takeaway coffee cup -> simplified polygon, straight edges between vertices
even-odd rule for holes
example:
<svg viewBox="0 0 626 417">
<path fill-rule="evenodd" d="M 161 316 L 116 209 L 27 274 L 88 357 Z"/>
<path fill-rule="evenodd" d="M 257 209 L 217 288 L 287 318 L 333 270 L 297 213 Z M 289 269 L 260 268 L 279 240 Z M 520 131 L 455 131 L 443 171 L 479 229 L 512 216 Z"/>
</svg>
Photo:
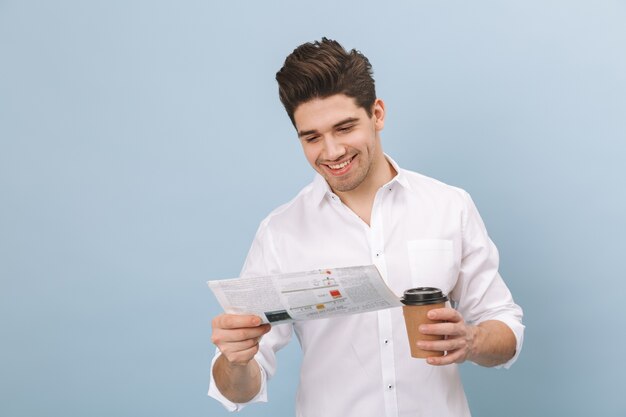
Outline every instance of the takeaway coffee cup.
<svg viewBox="0 0 626 417">
<path fill-rule="evenodd" d="M 431 287 L 419 287 L 406 290 L 400 301 L 404 304 L 403 311 L 411 352 L 411 356 L 415 358 L 424 358 L 432 356 L 443 356 L 443 351 L 428 351 L 417 348 L 417 342 L 420 340 L 441 340 L 444 336 L 434 335 L 426 335 L 419 332 L 419 325 L 424 324 L 436 323 L 439 322 L 428 319 L 427 312 L 432 309 L 439 308 L 443 308 L 448 298 L 444 295 L 440 289 Z"/>
</svg>

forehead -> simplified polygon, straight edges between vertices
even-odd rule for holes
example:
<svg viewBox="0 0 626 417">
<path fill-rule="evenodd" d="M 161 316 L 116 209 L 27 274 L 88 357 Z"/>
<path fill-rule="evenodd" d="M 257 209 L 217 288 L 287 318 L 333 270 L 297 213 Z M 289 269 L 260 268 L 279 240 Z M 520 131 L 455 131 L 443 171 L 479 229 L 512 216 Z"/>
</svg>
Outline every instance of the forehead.
<svg viewBox="0 0 626 417">
<path fill-rule="evenodd" d="M 348 118 L 366 118 L 367 114 L 363 108 L 358 106 L 354 99 L 343 94 L 338 94 L 324 98 L 316 98 L 301 104 L 297 107 L 294 113 L 294 120 L 298 131 L 308 131 L 313 130 L 320 131 L 331 128 L 337 123 Z"/>
</svg>

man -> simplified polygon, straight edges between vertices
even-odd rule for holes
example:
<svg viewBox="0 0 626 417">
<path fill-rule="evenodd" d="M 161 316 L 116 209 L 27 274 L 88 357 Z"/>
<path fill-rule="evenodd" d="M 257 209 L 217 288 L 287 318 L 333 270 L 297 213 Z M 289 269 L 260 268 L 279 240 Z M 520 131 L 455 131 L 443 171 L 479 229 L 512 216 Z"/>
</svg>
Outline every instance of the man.
<svg viewBox="0 0 626 417">
<path fill-rule="evenodd" d="M 266 401 L 267 380 L 276 370 L 275 352 L 288 343 L 294 329 L 304 352 L 295 415 L 308 417 L 385 416 L 470 416 L 456 364 L 469 360 L 484 366 L 511 365 L 519 354 L 523 336 L 522 313 L 498 273 L 498 254 L 468 193 L 401 168 L 382 151 L 380 135 L 385 123 L 385 104 L 376 97 L 370 62 L 358 50 L 346 51 L 339 43 L 324 38 L 319 42 L 302 44 L 289 55 L 277 76 L 280 98 L 293 124 L 308 161 L 319 175 L 290 202 L 273 211 L 260 225 L 242 272 L 242 276 L 259 276 L 324 268 L 375 264 L 391 289 L 399 296 L 407 288 L 422 286 L 440 287 L 450 297 L 452 306 L 431 311 L 430 318 L 444 322 L 420 327 L 422 333 L 446 336 L 444 340 L 421 343 L 420 348 L 447 352 L 445 356 L 414 360 L 410 355 L 401 309 L 397 308 L 356 315 L 270 326 L 255 316 L 222 314 L 214 319 L 212 339 L 217 347 L 209 393 L 231 410 L 238 410 L 249 402 Z"/>
</svg>

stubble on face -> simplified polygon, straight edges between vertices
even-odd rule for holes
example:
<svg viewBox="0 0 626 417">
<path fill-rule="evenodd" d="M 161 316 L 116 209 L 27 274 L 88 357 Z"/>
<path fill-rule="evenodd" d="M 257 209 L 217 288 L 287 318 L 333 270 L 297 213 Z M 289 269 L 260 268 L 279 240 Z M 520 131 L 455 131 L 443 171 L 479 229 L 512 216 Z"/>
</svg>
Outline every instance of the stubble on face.
<svg viewBox="0 0 626 417">
<path fill-rule="evenodd" d="M 368 177 L 372 170 L 373 158 L 371 157 L 373 150 L 369 149 L 367 154 L 357 150 L 352 149 L 348 149 L 347 154 L 353 153 L 350 157 L 350 171 L 344 176 L 335 176 L 328 172 L 326 165 L 330 162 L 319 159 L 316 162 L 317 170 L 325 179 L 334 192 L 349 192 L 354 190 L 360 186 Z"/>
<path fill-rule="evenodd" d="M 374 116 L 369 116 L 365 110 L 357 105 L 353 99 L 344 95 L 337 95 L 321 99 L 315 99 L 300 105 L 295 113 L 296 123 L 306 157 L 309 162 L 318 173 L 322 175 L 334 192 L 343 193 L 354 191 L 373 177 L 376 170 L 376 161 L 377 157 L 383 158 L 378 142 L 378 133 Z M 349 133 L 344 132 L 344 126 L 349 127 Z M 316 139 L 310 141 L 311 136 Z"/>
</svg>

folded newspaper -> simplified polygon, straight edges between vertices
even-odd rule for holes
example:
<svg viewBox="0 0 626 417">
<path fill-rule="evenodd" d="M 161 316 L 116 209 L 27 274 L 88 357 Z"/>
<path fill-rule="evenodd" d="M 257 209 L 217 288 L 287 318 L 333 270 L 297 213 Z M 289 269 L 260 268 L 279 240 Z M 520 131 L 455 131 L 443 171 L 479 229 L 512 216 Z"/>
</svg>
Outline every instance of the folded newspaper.
<svg viewBox="0 0 626 417">
<path fill-rule="evenodd" d="M 399 299 L 386 285 L 375 265 L 360 266 L 326 269 L 259 277 L 251 277 L 209 281 L 208 284 L 225 312 L 232 314 L 256 314 L 266 323 L 274 323 L 316 319 L 360 313 L 401 306 Z"/>
</svg>

